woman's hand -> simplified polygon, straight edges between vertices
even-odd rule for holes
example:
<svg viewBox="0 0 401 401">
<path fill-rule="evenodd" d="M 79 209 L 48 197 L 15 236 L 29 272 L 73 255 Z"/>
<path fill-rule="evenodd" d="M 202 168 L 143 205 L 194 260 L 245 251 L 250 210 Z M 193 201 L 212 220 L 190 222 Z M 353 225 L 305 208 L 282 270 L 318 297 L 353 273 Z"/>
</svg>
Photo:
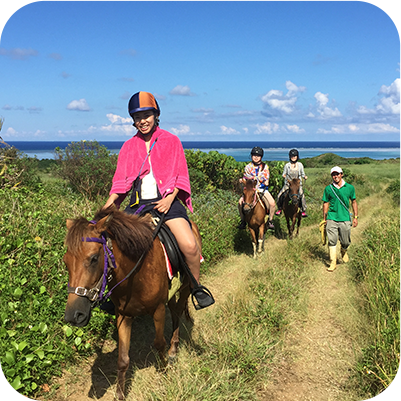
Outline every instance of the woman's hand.
<svg viewBox="0 0 401 401">
<path fill-rule="evenodd" d="M 166 214 L 169 210 L 179 190 L 176 187 L 173 192 L 168 195 L 160 200 L 154 203 L 155 205 L 155 209 L 162 213 Z"/>
</svg>

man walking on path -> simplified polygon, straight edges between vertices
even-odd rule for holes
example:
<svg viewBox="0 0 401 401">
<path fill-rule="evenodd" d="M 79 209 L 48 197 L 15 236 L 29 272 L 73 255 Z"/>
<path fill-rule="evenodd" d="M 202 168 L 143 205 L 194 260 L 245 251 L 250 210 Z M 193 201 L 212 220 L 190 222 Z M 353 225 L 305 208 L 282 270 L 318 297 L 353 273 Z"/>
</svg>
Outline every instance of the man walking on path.
<svg viewBox="0 0 401 401">
<path fill-rule="evenodd" d="M 331 169 L 331 175 L 333 182 L 325 188 L 323 196 L 323 217 L 326 227 L 330 260 L 330 265 L 327 270 L 332 272 L 336 269 L 337 261 L 337 257 L 336 246 L 339 238 L 341 247 L 341 256 L 344 263 L 348 262 L 349 258 L 347 254 L 347 250 L 351 242 L 351 226 L 356 227 L 358 223 L 358 209 L 356 199 L 354 186 L 345 182 L 343 178 L 343 171 L 340 167 L 336 166 Z M 349 209 L 349 204 L 350 200 L 353 211 L 353 219 Z"/>
</svg>

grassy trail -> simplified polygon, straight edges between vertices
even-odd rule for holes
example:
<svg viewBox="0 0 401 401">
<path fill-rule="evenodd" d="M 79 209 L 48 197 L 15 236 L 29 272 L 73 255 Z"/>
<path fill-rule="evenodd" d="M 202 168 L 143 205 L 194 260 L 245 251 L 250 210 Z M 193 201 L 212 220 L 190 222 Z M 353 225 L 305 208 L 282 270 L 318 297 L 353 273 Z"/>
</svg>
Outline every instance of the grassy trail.
<svg viewBox="0 0 401 401">
<path fill-rule="evenodd" d="M 267 401 L 291 400 L 295 401 L 318 400 L 361 400 L 358 389 L 352 388 L 349 380 L 353 373 L 353 369 L 365 340 L 363 336 L 365 321 L 358 311 L 357 307 L 362 301 L 354 284 L 351 280 L 346 264 L 340 264 L 335 272 L 331 273 L 327 272 L 328 261 L 311 260 L 310 269 L 313 278 L 312 285 L 309 289 L 308 311 L 304 320 L 294 321 L 291 329 L 284 340 L 282 357 L 275 367 L 275 371 L 272 382 L 260 396 L 260 400 Z M 352 242 L 356 245 L 361 239 L 361 234 L 375 213 L 382 207 L 383 199 L 376 196 L 363 199 L 359 206 L 359 213 L 361 217 L 357 228 L 352 230 Z M 352 259 L 352 244 L 349 253 Z"/>
<path fill-rule="evenodd" d="M 267 238 L 264 256 L 256 262 L 247 255 L 230 257 L 217 266 L 203 282 L 215 295 L 216 305 L 203 311 L 191 311 L 195 321 L 194 326 L 187 326 L 182 329 L 183 345 L 177 362 L 167 374 L 158 372 L 154 367 L 154 356 L 151 349 L 154 334 L 151 320 L 146 317 L 138 319 L 134 324 L 131 346 L 131 361 L 138 365 L 130 379 L 131 386 L 126 399 L 130 401 L 145 400 L 214 400 L 229 401 L 246 399 L 263 401 L 350 400 L 360 400 L 358 389 L 350 388 L 349 380 L 358 355 L 364 344 L 364 328 L 366 323 L 356 307 L 360 302 L 357 290 L 351 280 L 346 265 L 340 264 L 335 272 L 327 273 L 327 248 L 319 244 L 320 237 L 316 226 L 301 227 L 300 236 L 291 243 L 274 237 Z M 298 267 L 288 267 L 288 248 L 298 248 L 308 255 L 302 262 L 304 269 L 299 282 L 292 283 L 299 291 L 298 307 L 288 312 L 286 329 L 279 335 L 279 341 L 266 345 L 272 355 L 271 361 L 261 368 L 267 374 L 255 375 L 253 379 L 243 378 L 227 361 L 227 369 L 222 361 L 218 361 L 218 371 L 211 361 L 215 355 L 216 344 L 242 344 L 245 350 L 252 339 L 236 339 L 236 326 L 232 325 L 233 311 L 238 311 L 238 305 L 248 303 L 250 282 L 268 269 L 285 274 Z M 58 382 L 59 388 L 49 394 L 49 399 L 56 401 L 108 401 L 113 399 L 117 353 L 115 342 L 107 341 L 99 346 L 99 355 L 69 370 Z M 363 199 L 359 204 L 360 223 L 358 227 L 352 230 L 353 245 L 359 242 L 364 228 L 383 205 L 379 195 Z M 212 372 L 205 381 L 204 375 L 207 368 Z M 352 244 L 349 253 L 352 260 Z"/>
</svg>

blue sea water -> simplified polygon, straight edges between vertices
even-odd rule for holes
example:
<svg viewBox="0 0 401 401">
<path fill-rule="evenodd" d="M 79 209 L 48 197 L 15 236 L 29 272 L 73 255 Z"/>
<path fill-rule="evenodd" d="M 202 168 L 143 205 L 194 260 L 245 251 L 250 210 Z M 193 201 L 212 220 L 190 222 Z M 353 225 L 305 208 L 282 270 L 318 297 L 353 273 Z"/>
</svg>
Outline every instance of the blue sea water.
<svg viewBox="0 0 401 401">
<path fill-rule="evenodd" d="M 313 157 L 326 153 L 334 153 L 340 156 L 348 158 L 354 158 L 367 157 L 378 160 L 396 158 L 400 158 L 400 142 L 377 141 L 373 142 L 327 142 L 321 141 L 307 142 L 303 141 L 285 142 L 250 142 L 244 141 L 240 142 L 218 141 L 182 141 L 184 149 L 188 149 L 199 150 L 204 152 L 215 151 L 234 157 L 238 161 L 246 161 L 250 160 L 250 150 L 255 146 L 259 146 L 264 149 L 265 155 L 263 159 L 268 161 L 279 160 L 288 160 L 288 153 L 290 149 L 295 148 L 299 150 L 301 159 Z M 30 157 L 36 157 L 39 159 L 54 159 L 54 149 L 57 147 L 63 148 L 67 147 L 70 142 L 64 141 L 24 141 L 16 142 L 10 141 L 9 144 L 14 146 L 26 154 Z M 105 146 L 113 153 L 118 153 L 124 141 L 99 141 L 99 143 Z"/>
</svg>

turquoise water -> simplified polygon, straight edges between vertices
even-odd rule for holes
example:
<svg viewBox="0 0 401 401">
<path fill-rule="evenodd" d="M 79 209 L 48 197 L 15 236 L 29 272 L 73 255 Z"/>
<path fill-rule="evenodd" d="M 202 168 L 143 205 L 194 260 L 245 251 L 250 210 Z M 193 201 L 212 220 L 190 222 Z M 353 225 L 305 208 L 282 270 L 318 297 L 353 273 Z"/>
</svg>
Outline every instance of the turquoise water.
<svg viewBox="0 0 401 401">
<path fill-rule="evenodd" d="M 192 142 L 182 141 L 184 149 L 189 149 L 200 150 L 204 152 L 215 151 L 234 157 L 238 161 L 246 161 L 250 160 L 250 151 L 253 146 L 261 146 L 264 150 L 265 154 L 263 159 L 268 161 L 275 160 L 288 160 L 288 153 L 290 149 L 297 148 L 300 153 L 300 158 L 308 158 L 317 156 L 326 153 L 334 153 L 340 156 L 348 158 L 354 158 L 367 157 L 378 160 L 394 158 L 400 158 L 400 142 L 394 142 L 299 142 L 261 142 L 257 143 L 251 142 L 203 142 L 205 141 Z M 9 144 L 14 146 L 25 153 L 30 157 L 36 157 L 39 159 L 53 159 L 54 155 L 53 150 L 57 147 L 64 148 L 68 146 L 69 142 L 57 141 L 28 141 L 24 142 L 9 142 Z M 122 141 L 114 141 L 112 142 L 99 142 L 109 149 L 112 153 L 118 153 L 123 143 Z"/>
</svg>

